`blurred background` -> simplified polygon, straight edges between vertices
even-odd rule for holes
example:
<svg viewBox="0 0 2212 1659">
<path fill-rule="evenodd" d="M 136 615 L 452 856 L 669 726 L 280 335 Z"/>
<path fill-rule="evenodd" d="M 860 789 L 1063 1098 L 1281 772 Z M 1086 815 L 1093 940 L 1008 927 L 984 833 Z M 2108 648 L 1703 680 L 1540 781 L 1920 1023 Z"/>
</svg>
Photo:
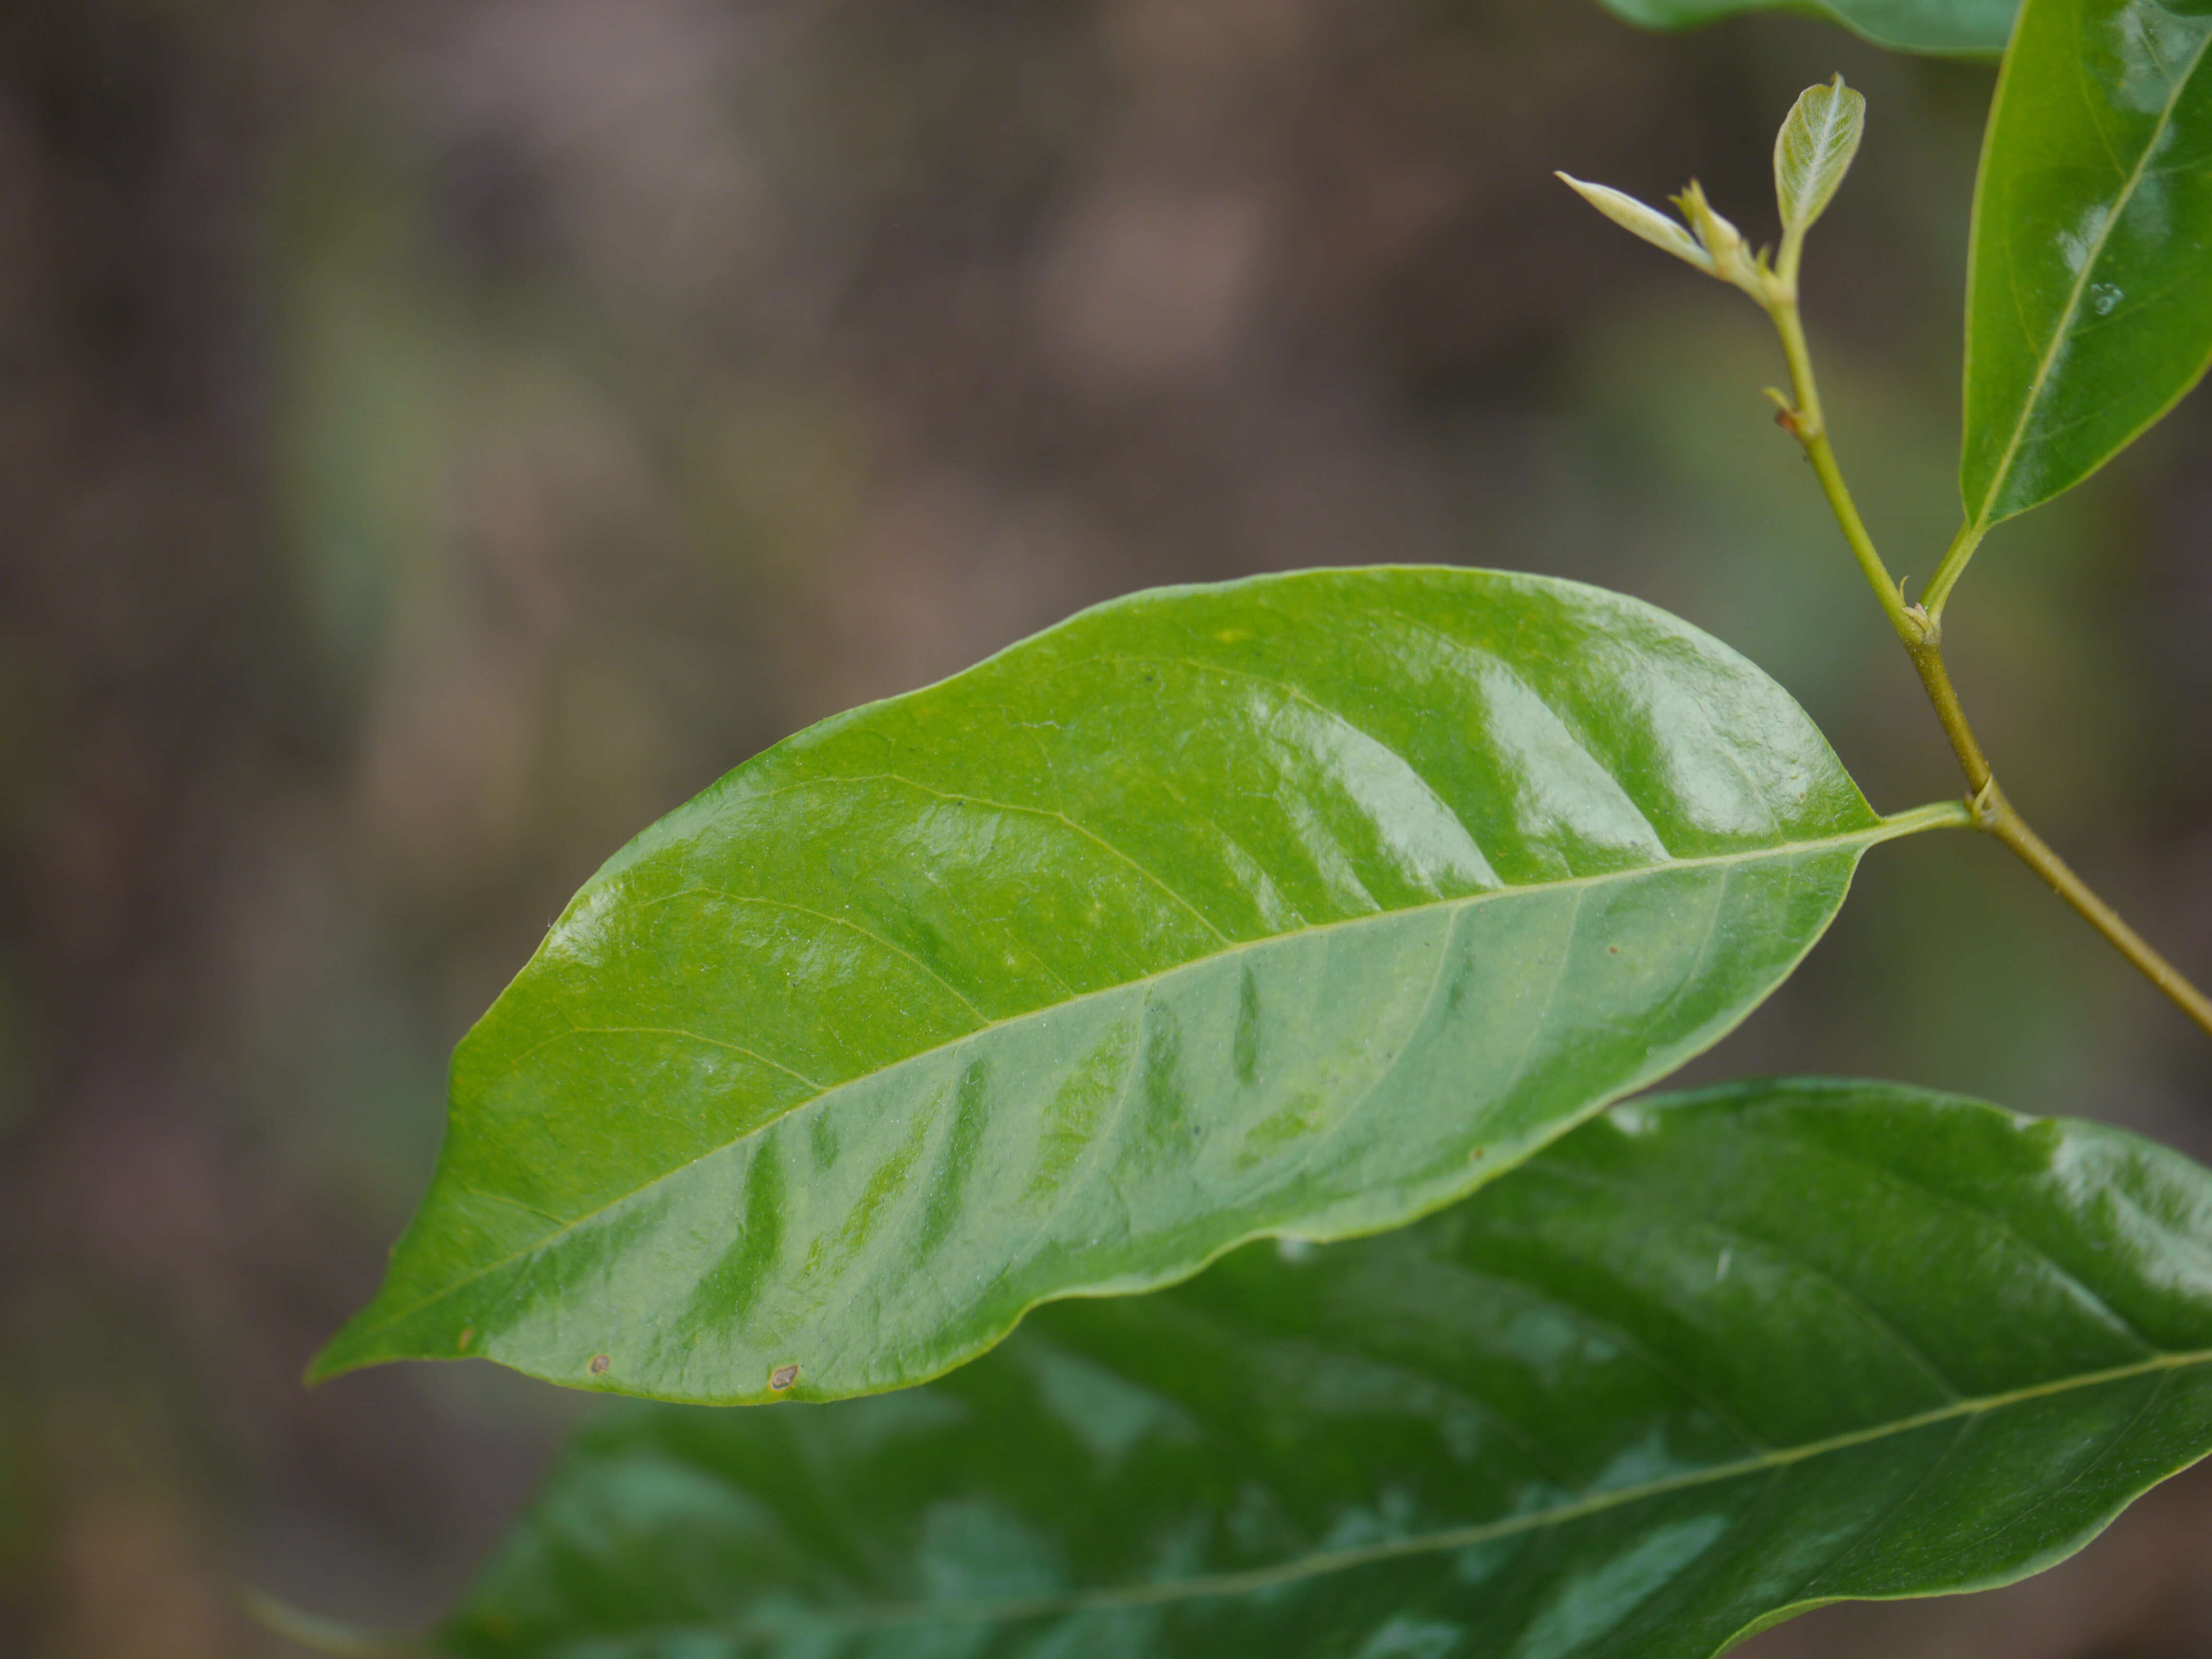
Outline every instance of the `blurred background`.
<svg viewBox="0 0 2212 1659">
<path fill-rule="evenodd" d="M 369 1292 L 434 1155 L 446 1056 L 583 878 L 629 836 L 752 752 L 818 716 L 944 675 L 1081 605 L 1142 586 L 1324 562 L 1430 561 L 1533 568 L 1626 589 L 1729 638 L 1798 694 L 1885 810 L 1956 793 L 1957 777 L 1918 690 L 1759 389 L 1784 370 L 1753 307 L 1609 228 L 1549 177 L 1555 166 L 1656 198 L 1696 173 L 1749 233 L 1771 236 L 1771 135 L 1798 88 L 1840 68 L 1872 99 L 1867 150 L 1814 245 L 1807 297 L 1839 446 L 1893 566 L 1925 579 L 1954 525 L 1958 321 L 1972 171 L 1990 71 L 1885 57 L 1809 21 L 1749 19 L 1680 40 L 1638 35 L 1584 0 L 9 0 L 0 7 L 0 1654 L 108 1659 L 294 1654 L 235 1610 L 238 1581 L 373 1626 L 432 1620 L 529 1488 L 579 1400 L 483 1365 L 398 1367 L 302 1391 L 306 1358 Z M 2212 970 L 2212 410 L 2201 398 L 2090 486 L 1992 538 L 1953 614 L 1954 667 L 2015 800 L 2190 972 Z M 2132 1126 L 2212 1156 L 2212 1049 L 1994 847 L 1940 836 L 1882 849 L 1808 968 L 1697 1075 L 1809 1068 L 1901 1077 Z M 2115 1659 L 2212 1654 L 2212 1471 L 2168 1486 L 2059 1573 L 1989 1598 L 1828 1610 L 1758 1639 L 1757 1659 L 1865 1653 Z"/>
</svg>

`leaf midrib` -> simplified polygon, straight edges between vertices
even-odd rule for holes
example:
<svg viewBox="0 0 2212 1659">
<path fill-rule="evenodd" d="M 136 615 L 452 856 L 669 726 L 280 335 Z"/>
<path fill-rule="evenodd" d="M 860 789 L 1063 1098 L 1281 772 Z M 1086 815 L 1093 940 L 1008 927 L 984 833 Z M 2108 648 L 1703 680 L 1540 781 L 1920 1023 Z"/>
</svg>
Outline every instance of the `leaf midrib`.
<svg viewBox="0 0 2212 1659">
<path fill-rule="evenodd" d="M 1224 948 L 1053 1004 L 1001 1018 L 867 1073 L 847 1079 L 793 1104 L 773 1119 L 716 1144 L 565 1223 L 524 1246 L 445 1285 L 373 1324 L 346 1334 L 354 1344 L 367 1342 L 408 1320 L 424 1309 L 560 1241 L 599 1218 L 745 1140 L 858 1084 L 959 1048 L 1009 1025 L 1053 1015 L 1091 1000 L 1128 991 L 1251 951 L 1292 940 L 1506 899 L 1560 892 L 1698 869 L 1720 867 L 1853 847 L 1864 849 L 1929 828 L 1955 825 L 1967 821 L 1958 802 L 1943 802 L 1885 817 L 1862 830 L 1721 854 L 1678 859 L 1587 876 L 1504 886 L 1482 892 L 1346 918 L 1252 940 L 1233 941 Z M 665 1028 L 668 1034 L 704 1042 L 715 1041 L 680 1028 Z M 563 1038 L 612 1028 L 574 1027 Z"/>
<path fill-rule="evenodd" d="M 2071 1392 L 2212 1363 L 2212 1350 L 2161 1354 L 2128 1365 L 2058 1379 L 1983 1397 L 1956 1401 L 1918 1413 L 1793 1447 L 1771 1449 L 1705 1468 L 1624 1487 L 1537 1511 L 1358 1548 L 1319 1552 L 1270 1567 L 1054 1595 L 962 1602 L 899 1602 L 872 1609 L 805 1611 L 798 1620 L 809 1631 L 867 1630 L 920 1624 L 1004 1622 L 1071 1613 L 1101 1612 L 1247 1594 L 1382 1562 L 1461 1549 L 1567 1523 L 1641 1501 L 1771 1471 L 1938 1425 Z M 773 1634 L 774 1629 L 747 1620 L 747 1626 Z"/>
<path fill-rule="evenodd" d="M 1789 191 L 1790 199 L 1784 205 L 1785 229 L 1808 224 L 1826 204 L 1822 201 L 1816 209 L 1808 204 L 1820 191 L 1820 184 L 1824 167 L 1848 124 L 1844 117 L 1845 100 L 1832 93 L 1824 103 L 1817 128 L 1809 121 L 1802 130 L 1808 141 L 1799 162 L 1798 175 Z"/>
<path fill-rule="evenodd" d="M 2083 261 L 2058 320 L 2042 354 L 2009 441 L 2001 453 L 1988 488 L 1972 518 L 1975 529 L 1986 532 L 1995 521 L 1992 517 L 2018 462 L 2027 430 L 2073 326 L 2093 275 L 2102 258 L 2113 230 L 2130 204 L 2154 156 L 2170 127 L 2177 106 L 2196 77 L 2212 45 L 2212 30 L 2207 30 L 2185 70 L 2174 79 L 2172 93 L 2162 107 L 2156 123 L 2100 229 L 2094 245 Z"/>
</svg>

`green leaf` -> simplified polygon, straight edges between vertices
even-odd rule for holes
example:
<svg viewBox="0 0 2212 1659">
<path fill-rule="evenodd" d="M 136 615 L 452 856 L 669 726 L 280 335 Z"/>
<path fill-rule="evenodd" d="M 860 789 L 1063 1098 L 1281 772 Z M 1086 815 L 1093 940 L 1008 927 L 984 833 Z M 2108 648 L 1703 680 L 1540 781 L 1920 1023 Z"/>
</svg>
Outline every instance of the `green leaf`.
<svg viewBox="0 0 2212 1659">
<path fill-rule="evenodd" d="M 1839 24 L 1874 43 L 1896 50 L 1936 55 L 1995 58 L 2004 52 L 2019 0 L 1602 0 L 1608 9 L 1628 21 L 1652 29 L 1676 30 L 1697 27 L 1744 12 L 1780 10 L 1820 17 Z"/>
<path fill-rule="evenodd" d="M 586 1426 L 447 1628 L 446 1644 L 466 1656 L 721 1659 L 1034 1659 L 1503 1656 L 1704 1659 L 1746 1633 L 1826 1601 L 1934 1595 L 2008 1583 L 2070 1554 L 2141 1492 L 2212 1449 L 2212 1176 L 2175 1154 L 2105 1127 L 2020 1118 L 1975 1103 L 1881 1084 L 1755 1084 L 1615 1108 L 1461 1206 L 1406 1231 L 1284 1258 L 1250 1249 L 1162 1297 L 1048 1308 L 1001 1351 L 926 1390 L 822 1409 L 738 1413 L 634 1406 Z"/>
<path fill-rule="evenodd" d="M 1801 94 L 1778 133 L 1774 155 L 1774 169 L 1781 222 L 1785 233 L 1802 234 L 1820 217 L 1841 184 L 1861 144 L 1866 100 L 1845 85 L 1839 73 L 1829 85 L 1812 87 Z"/>
<path fill-rule="evenodd" d="M 2212 8 L 2197 0 L 2029 0 L 1993 106 L 1977 194 L 1968 303 L 1962 492 L 1971 526 L 1979 530 L 2048 500 L 2083 480 L 2166 411 L 2203 374 L 2212 347 Z"/>
<path fill-rule="evenodd" d="M 827 721 L 760 756 L 637 839 L 591 881 L 455 1056 L 448 1131 L 432 1188 L 374 1301 L 318 1359 L 319 1375 L 392 1358 L 483 1355 L 558 1382 L 715 1403 L 845 1396 L 926 1380 L 987 1349 L 1041 1300 L 1152 1289 L 1257 1235 L 1338 1237 L 1395 1226 L 1449 1200 L 1717 1039 L 1785 977 L 1832 917 L 1867 846 L 1960 811 L 1878 820 L 1802 710 L 1741 657 L 1652 608 L 1581 585 L 1456 569 L 1325 571 L 1143 594 L 1087 612 L 941 684 Z"/>
</svg>

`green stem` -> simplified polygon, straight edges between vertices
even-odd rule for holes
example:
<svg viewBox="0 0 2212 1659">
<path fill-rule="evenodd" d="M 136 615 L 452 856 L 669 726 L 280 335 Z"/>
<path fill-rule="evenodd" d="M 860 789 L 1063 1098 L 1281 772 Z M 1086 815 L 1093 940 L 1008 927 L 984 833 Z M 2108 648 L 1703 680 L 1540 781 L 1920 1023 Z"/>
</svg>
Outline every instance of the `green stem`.
<svg viewBox="0 0 2212 1659">
<path fill-rule="evenodd" d="M 1972 794 L 1978 796 L 1994 784 L 1993 772 L 1966 716 L 1943 659 L 1940 629 L 1907 647 L 1908 654 L 1920 677 L 1938 719 L 1952 746 Z"/>
<path fill-rule="evenodd" d="M 1872 541 L 1842 478 L 1827 437 L 1796 299 L 1794 262 L 1787 261 L 1767 302 L 1789 361 L 1796 403 L 1783 409 L 1782 423 L 1797 437 L 1814 468 L 1847 541 L 1907 651 L 1969 785 L 1973 824 L 2006 845 L 2208 1035 L 2212 1035 L 2212 1000 L 2197 988 L 2094 893 L 2023 820 L 2001 790 L 1952 684 L 1942 654 L 1942 607 L 1984 533 L 1982 526 L 1969 523 L 1954 538 L 1921 605 L 1906 605 Z"/>
<path fill-rule="evenodd" d="M 1902 641 L 1910 648 L 1923 636 L 1923 624 L 1905 604 L 1899 587 L 1884 564 L 1844 482 L 1826 430 L 1825 421 L 1792 282 L 1768 307 L 1782 339 L 1791 376 L 1794 402 L 1782 410 L 1781 422 L 1799 440 L 1857 562 Z"/>
<path fill-rule="evenodd" d="M 1978 827 L 1971 802 L 1953 799 L 1884 816 L 1881 822 L 1898 837 L 1936 829 L 1969 829 Z"/>
<path fill-rule="evenodd" d="M 1795 311 L 1795 296 L 1797 292 L 1806 232 L 1809 227 L 1802 223 L 1793 223 L 1784 227 L 1775 270 L 1782 292 L 1789 295 L 1791 310 Z"/>
<path fill-rule="evenodd" d="M 1930 619 L 1939 623 L 1949 595 L 1986 532 L 1985 526 L 1971 522 L 1962 525 L 1943 557 L 1921 601 Z"/>
<path fill-rule="evenodd" d="M 1978 826 L 1998 837 L 2209 1036 L 2212 1036 L 2212 1001 L 2105 903 L 2018 815 L 1993 781 L 1973 802 Z"/>
<path fill-rule="evenodd" d="M 1943 661 L 1939 635 L 1911 649 L 1911 654 L 1973 793 L 1971 802 L 1976 827 L 2000 840 L 2206 1033 L 2212 1036 L 2212 1002 L 2087 886 L 2020 816 L 2000 788 L 1966 718 Z"/>
</svg>

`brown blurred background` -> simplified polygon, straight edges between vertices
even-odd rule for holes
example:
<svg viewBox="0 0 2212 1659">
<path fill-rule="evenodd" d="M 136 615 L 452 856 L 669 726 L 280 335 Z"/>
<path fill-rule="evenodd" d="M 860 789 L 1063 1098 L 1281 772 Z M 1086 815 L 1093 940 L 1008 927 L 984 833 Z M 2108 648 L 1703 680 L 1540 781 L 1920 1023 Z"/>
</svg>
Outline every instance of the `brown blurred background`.
<svg viewBox="0 0 2212 1659">
<path fill-rule="evenodd" d="M 1840 446 L 1894 565 L 1924 578 L 1952 527 L 1959 284 L 1986 70 L 1886 58 L 1814 23 L 1758 19 L 1676 40 L 1640 35 L 1577 0 L 10 0 L 0 5 L 0 1654 L 112 1659 L 290 1654 L 234 1611 L 241 1577 L 333 1614 L 394 1626 L 433 1618 L 526 1491 L 577 1399 L 480 1365 L 399 1367 L 301 1391 L 307 1354 L 368 1293 L 435 1151 L 445 1056 L 582 878 L 629 835 L 766 743 L 842 706 L 930 680 L 1085 604 L 1140 586 L 1329 562 L 1442 561 L 1537 569 L 1610 584 L 1672 608 L 1744 648 L 1805 700 L 1885 809 L 1956 792 L 1948 756 L 1791 446 L 1758 395 L 1783 369 L 1752 307 L 1608 228 L 1549 178 L 1554 166 L 1656 196 L 1697 173 L 1747 231 L 1771 234 L 1765 155 L 1794 93 L 1840 67 L 1872 97 L 1869 147 L 1815 245 L 1808 295 Z M 2200 399 L 2093 485 L 1992 539 L 1953 614 L 1955 667 L 2016 800 L 2194 973 L 2212 969 L 2212 410 Z M 1808 1068 L 1897 1076 L 2126 1123 L 2212 1155 L 2212 1050 L 1993 847 L 1952 836 L 1883 849 L 1808 969 L 1698 1075 Z M 1759 1659 L 1853 1653 L 2138 1659 L 2212 1651 L 2212 1470 L 2169 1486 L 2061 1573 L 1996 1597 L 1825 1613 L 1759 1639 Z"/>
</svg>

